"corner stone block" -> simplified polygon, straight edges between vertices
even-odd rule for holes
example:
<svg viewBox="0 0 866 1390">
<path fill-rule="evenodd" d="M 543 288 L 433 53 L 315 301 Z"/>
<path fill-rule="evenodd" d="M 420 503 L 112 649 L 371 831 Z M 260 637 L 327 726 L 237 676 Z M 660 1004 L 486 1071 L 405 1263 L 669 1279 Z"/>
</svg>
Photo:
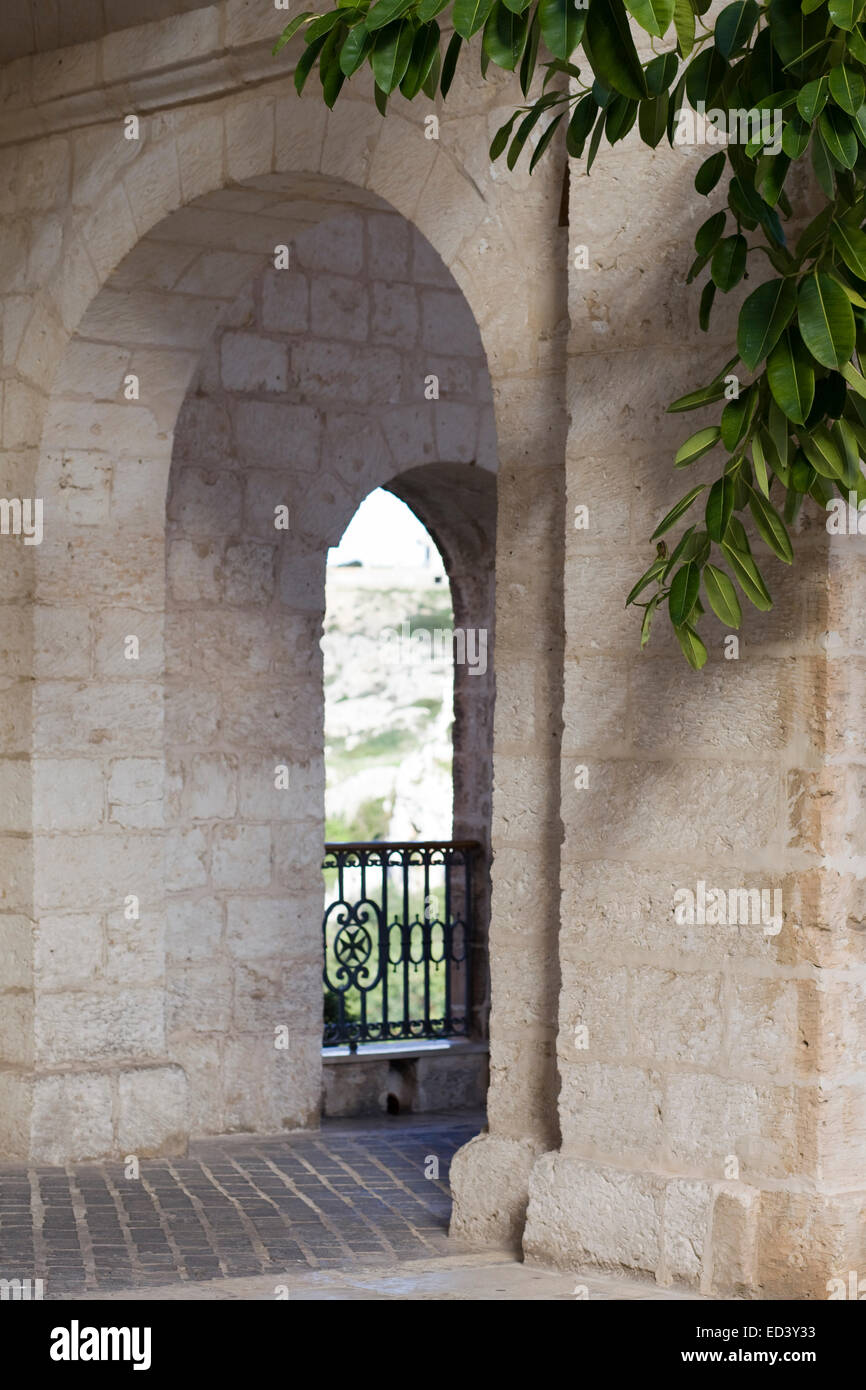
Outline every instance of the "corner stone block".
<svg viewBox="0 0 866 1390">
<path fill-rule="evenodd" d="M 138 1158 L 186 1154 L 189 1133 L 189 1110 L 187 1077 L 179 1066 L 138 1068 L 120 1073 L 118 1080 L 118 1113 L 117 1146 L 120 1156 L 134 1153 Z"/>
<path fill-rule="evenodd" d="M 620 1268 L 654 1274 L 660 1267 L 662 1248 L 662 1215 L 665 1179 L 658 1176 L 603 1167 L 551 1151 L 540 1158 L 531 1171 L 527 1217 L 523 1246 L 526 1259 L 575 1270 L 585 1265 Z"/>
<path fill-rule="evenodd" d="M 526 1216 L 530 1174 L 542 1148 L 526 1138 L 516 1139 L 482 1133 L 458 1150 L 451 1163 L 450 1173 L 453 1207 L 449 1235 L 477 1247 L 519 1249 Z"/>
<path fill-rule="evenodd" d="M 112 1089 L 109 1074 L 79 1073 L 65 1073 L 58 1075 L 38 1077 L 32 1081 L 32 1109 L 29 1159 L 35 1163 L 58 1164 L 96 1159 L 112 1154 L 113 1144 Z"/>
</svg>

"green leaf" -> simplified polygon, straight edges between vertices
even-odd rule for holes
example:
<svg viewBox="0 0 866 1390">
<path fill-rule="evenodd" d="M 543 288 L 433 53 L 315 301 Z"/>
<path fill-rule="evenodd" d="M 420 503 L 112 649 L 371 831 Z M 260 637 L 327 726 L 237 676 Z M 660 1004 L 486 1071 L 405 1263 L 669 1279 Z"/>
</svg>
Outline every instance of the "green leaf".
<svg viewBox="0 0 866 1390">
<path fill-rule="evenodd" d="M 683 468 L 689 466 L 706 453 L 715 447 L 721 436 L 721 430 L 719 426 L 708 426 L 698 431 L 688 438 L 680 447 L 675 457 L 675 468 Z"/>
<path fill-rule="evenodd" d="M 587 155 L 586 170 L 587 175 L 589 175 L 600 145 L 604 129 L 604 121 L 600 115 L 596 124 L 590 143 L 589 150 Z"/>
<path fill-rule="evenodd" d="M 414 0 L 377 0 L 368 13 L 364 22 L 365 26 L 370 32 L 374 32 L 401 17 L 412 7 Z"/>
<path fill-rule="evenodd" d="M 508 71 L 514 70 L 522 54 L 528 27 L 528 16 L 516 14 L 506 7 L 502 0 L 496 0 L 484 27 L 482 45 L 484 50 L 498 67 Z"/>
<path fill-rule="evenodd" d="M 712 610 L 722 623 L 730 627 L 739 628 L 742 620 L 742 612 L 733 583 L 724 571 L 710 564 L 706 564 L 703 571 L 704 588 Z"/>
<path fill-rule="evenodd" d="M 829 91 L 832 98 L 841 109 L 851 115 L 855 114 L 863 103 L 866 95 L 866 85 L 861 75 L 843 64 L 832 69 L 829 75 Z"/>
<path fill-rule="evenodd" d="M 808 145 L 811 134 L 811 127 L 801 116 L 796 115 L 784 125 L 782 137 L 782 150 L 790 159 L 797 159 L 803 154 Z"/>
<path fill-rule="evenodd" d="M 801 447 L 809 462 L 820 476 L 844 481 L 846 473 L 846 461 L 839 445 L 824 425 L 818 424 L 808 433 L 802 432 L 800 436 Z"/>
<path fill-rule="evenodd" d="M 700 493 L 705 490 L 706 484 L 701 484 L 690 490 L 666 515 L 651 536 L 651 540 L 656 540 L 672 527 L 689 508 Z"/>
<path fill-rule="evenodd" d="M 525 46 L 520 68 L 520 84 L 523 95 L 527 96 L 532 83 L 536 65 L 538 48 L 540 39 L 540 28 L 537 7 L 533 14 L 529 30 L 528 41 Z"/>
<path fill-rule="evenodd" d="M 327 40 L 328 34 L 321 35 L 305 48 L 297 63 L 293 80 L 296 91 L 301 94 L 310 73 Z"/>
<path fill-rule="evenodd" d="M 441 94 L 443 98 L 447 97 L 448 92 L 452 83 L 459 55 L 463 40 L 460 34 L 454 33 L 451 38 L 442 65 L 442 71 L 440 85 Z"/>
<path fill-rule="evenodd" d="M 857 137 L 861 145 L 866 145 L 866 105 L 862 105 L 855 114 L 853 118 Z"/>
<path fill-rule="evenodd" d="M 686 529 L 667 561 L 663 577 L 664 582 L 679 562 L 692 557 L 685 552 L 690 552 L 696 534 L 696 526 L 692 525 Z"/>
<path fill-rule="evenodd" d="M 514 123 L 520 113 L 520 109 L 516 109 L 506 122 L 497 130 L 489 149 L 489 157 L 492 163 L 501 155 L 507 144 Z"/>
<path fill-rule="evenodd" d="M 431 102 L 436 100 L 438 90 L 442 64 L 438 45 L 434 54 L 433 61 L 427 76 L 422 83 L 422 90 Z M 377 87 L 374 91 L 378 91 Z"/>
<path fill-rule="evenodd" d="M 786 331 L 767 358 L 767 375 L 772 395 L 784 415 L 796 424 L 803 425 L 811 409 L 814 397 L 815 383 L 814 370 L 797 340 L 792 341 L 792 334 Z"/>
<path fill-rule="evenodd" d="M 674 21 L 680 53 L 684 59 L 688 58 L 693 49 L 695 40 L 695 14 L 688 0 L 675 0 L 674 13 Z"/>
<path fill-rule="evenodd" d="M 855 324 L 852 308 L 842 288 L 828 274 L 812 272 L 801 284 L 798 297 L 798 324 L 804 344 L 816 360 L 824 366 L 840 370 L 853 354 L 855 343 Z"/>
<path fill-rule="evenodd" d="M 711 266 L 711 277 L 720 290 L 726 293 L 736 286 L 742 278 L 746 268 L 747 252 L 747 243 L 744 236 L 739 234 L 723 238 L 714 251 Z"/>
<path fill-rule="evenodd" d="M 530 161 L 529 170 L 531 174 L 553 138 L 557 128 L 566 113 L 562 111 L 551 121 L 543 133 L 534 151 Z"/>
<path fill-rule="evenodd" d="M 707 196 L 716 185 L 721 177 L 725 164 L 726 157 L 724 151 L 719 151 L 711 156 L 702 163 L 694 179 L 694 185 L 698 193 Z"/>
<path fill-rule="evenodd" d="M 795 282 L 789 279 L 774 279 L 760 286 L 743 302 L 738 321 L 737 345 L 740 357 L 750 370 L 755 370 L 764 357 L 770 353 L 795 312 L 797 299 Z"/>
<path fill-rule="evenodd" d="M 429 74 L 439 51 L 440 35 L 439 25 L 433 21 L 417 29 L 409 65 L 400 87 L 401 92 L 408 100 L 412 100 L 417 96 Z"/>
<path fill-rule="evenodd" d="M 789 444 L 789 430 L 788 421 L 784 413 L 776 401 L 771 399 L 767 416 L 767 434 L 769 442 L 778 459 L 780 466 L 787 467 Z"/>
<path fill-rule="evenodd" d="M 276 56 L 300 28 L 304 24 L 314 17 L 314 12 L 306 11 L 292 19 L 280 35 L 272 49 L 272 56 Z"/>
<path fill-rule="evenodd" d="M 371 56 L 371 64 L 376 84 L 385 94 L 390 94 L 399 84 L 406 72 L 411 57 L 414 40 L 414 30 L 411 22 L 399 20 L 384 27 L 377 32 Z"/>
<path fill-rule="evenodd" d="M 612 145 L 623 138 L 633 126 L 639 110 L 639 104 L 621 95 L 617 95 L 605 111 L 605 132 L 608 142 Z"/>
<path fill-rule="evenodd" d="M 759 533 L 769 547 L 785 564 L 793 563 L 793 552 L 789 536 L 782 520 L 771 503 L 753 488 L 749 488 L 748 503 Z"/>
<path fill-rule="evenodd" d="M 724 447 L 732 454 L 735 450 L 737 445 L 747 430 L 753 416 L 757 402 L 757 394 L 752 386 L 727 403 L 723 410 L 721 420 L 721 437 Z"/>
<path fill-rule="evenodd" d="M 576 103 L 567 129 L 566 140 L 567 151 L 573 158 L 580 158 L 586 141 L 594 125 L 599 109 L 598 105 L 592 93 L 588 93 Z"/>
<path fill-rule="evenodd" d="M 664 558 L 657 558 L 653 562 L 632 588 L 625 602 L 626 607 L 633 603 L 636 597 L 654 580 L 660 578 L 668 561 Z"/>
<path fill-rule="evenodd" d="M 676 413 L 690 411 L 718 401 L 724 397 L 725 389 L 724 382 L 714 381 L 706 386 L 680 397 L 667 407 L 667 413 Z"/>
<path fill-rule="evenodd" d="M 680 646 L 691 667 L 696 670 L 702 669 L 708 658 L 707 649 L 693 627 L 687 624 L 673 628 Z"/>
<path fill-rule="evenodd" d="M 668 91 L 676 77 L 679 65 L 676 53 L 668 52 L 653 58 L 645 67 L 645 78 L 649 95 L 653 97 L 659 96 Z"/>
<path fill-rule="evenodd" d="M 416 13 L 416 17 L 420 23 L 424 23 L 428 22 L 434 18 L 446 8 L 450 0 L 420 0 Z"/>
<path fill-rule="evenodd" d="M 639 129 L 642 140 L 649 147 L 655 149 L 666 134 L 669 100 L 668 93 L 640 102 L 638 119 Z"/>
<path fill-rule="evenodd" d="M 745 46 L 758 18 L 759 10 L 755 0 L 736 0 L 724 8 L 717 18 L 714 31 L 715 45 L 722 57 L 729 60 L 733 54 Z"/>
<path fill-rule="evenodd" d="M 837 250 L 845 263 L 858 279 L 866 280 L 866 234 L 843 223 L 833 222 L 830 228 L 830 235 Z"/>
<path fill-rule="evenodd" d="M 692 563 L 686 563 L 678 569 L 672 580 L 669 595 L 669 608 L 670 618 L 675 627 L 684 624 L 690 616 L 698 595 L 700 583 L 700 570 Z"/>
<path fill-rule="evenodd" d="M 452 19 L 456 35 L 468 40 L 473 34 L 483 27 L 493 6 L 494 0 L 454 0 Z"/>
<path fill-rule="evenodd" d="M 818 129 L 831 157 L 837 164 L 846 169 L 851 169 L 857 161 L 858 145 L 856 134 L 847 116 L 836 108 L 827 107 L 818 119 Z"/>
<path fill-rule="evenodd" d="M 734 507 L 735 495 L 735 478 L 730 474 L 725 474 L 712 485 L 707 501 L 705 515 L 707 532 L 713 541 L 720 543 L 727 530 Z"/>
<path fill-rule="evenodd" d="M 669 27 L 674 17 L 675 0 L 627 0 L 627 9 L 641 27 L 648 33 L 656 37 L 662 37 Z"/>
<path fill-rule="evenodd" d="M 339 66 L 339 55 L 342 44 L 347 36 L 346 25 L 335 25 L 330 32 L 319 59 L 319 74 L 323 91 L 323 100 L 328 108 L 332 110 L 346 77 Z"/>
<path fill-rule="evenodd" d="M 711 312 L 715 297 L 716 285 L 714 280 L 710 279 L 705 285 L 702 291 L 699 307 L 699 325 L 702 331 L 708 332 Z"/>
<path fill-rule="evenodd" d="M 836 197 L 835 180 L 835 166 L 830 156 L 825 142 L 822 136 L 820 128 L 816 128 L 814 132 L 811 146 L 812 164 L 818 183 L 828 199 L 832 200 Z"/>
<path fill-rule="evenodd" d="M 513 169 L 523 149 L 529 134 L 547 109 L 557 98 L 557 94 L 549 93 L 539 98 L 519 126 L 509 149 L 506 161 L 508 169 Z"/>
<path fill-rule="evenodd" d="M 728 541 L 723 541 L 721 548 L 728 561 L 737 583 L 755 607 L 762 611 L 769 611 L 772 607 L 772 600 L 757 566 L 749 553 L 736 547 Z"/>
<path fill-rule="evenodd" d="M 755 476 L 759 489 L 765 497 L 769 498 L 769 479 L 764 449 L 760 434 L 756 432 L 752 437 L 751 443 L 752 455 Z"/>
<path fill-rule="evenodd" d="M 321 16 L 316 17 L 309 26 L 304 37 L 306 44 L 310 44 L 323 35 L 329 34 L 336 24 L 343 18 L 346 11 L 336 8 Z"/>
<path fill-rule="evenodd" d="M 374 42 L 373 37 L 368 31 L 365 22 L 352 27 L 340 50 L 339 66 L 345 76 L 349 77 L 360 68 L 371 50 Z"/>
<path fill-rule="evenodd" d="M 855 22 L 855 15 L 859 14 L 861 7 L 860 0 L 828 0 L 828 11 L 833 22 L 837 27 L 847 31 L 853 30 Z"/>
<path fill-rule="evenodd" d="M 653 616 L 660 600 L 660 596 L 656 595 L 647 604 L 642 622 L 640 646 L 642 651 L 649 641 Z"/>
<path fill-rule="evenodd" d="M 802 118 L 811 124 L 824 108 L 829 94 L 828 79 L 826 75 L 822 76 L 804 85 L 799 92 L 796 103 L 798 111 Z"/>
<path fill-rule="evenodd" d="M 640 100 L 648 96 L 643 68 L 637 53 L 622 0 L 592 0 L 587 13 L 584 47 L 595 75 L 607 87 L 635 100 Z"/>
<path fill-rule="evenodd" d="M 711 254 L 722 236 L 726 222 L 726 215 L 724 210 L 714 214 L 703 223 L 696 234 L 694 244 L 698 255 L 706 257 Z"/>
<path fill-rule="evenodd" d="M 850 363 L 846 363 L 842 369 L 842 375 L 848 383 L 861 397 L 866 398 L 866 380 L 856 368 Z"/>
<path fill-rule="evenodd" d="M 541 34 L 545 44 L 554 57 L 564 60 L 568 60 L 581 41 L 585 29 L 588 10 L 575 8 L 574 0 L 540 0 L 538 11 L 541 29 Z"/>
</svg>

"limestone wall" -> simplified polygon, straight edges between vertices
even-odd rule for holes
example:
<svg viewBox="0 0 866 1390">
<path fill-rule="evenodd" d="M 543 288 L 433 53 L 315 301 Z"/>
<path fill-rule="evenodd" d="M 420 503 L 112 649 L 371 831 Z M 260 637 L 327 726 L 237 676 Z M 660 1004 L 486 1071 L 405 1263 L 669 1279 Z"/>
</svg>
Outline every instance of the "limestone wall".
<svg viewBox="0 0 866 1390">
<path fill-rule="evenodd" d="M 183 989 L 165 990 L 166 895 L 218 897 L 226 905 L 255 887 L 269 902 L 285 893 L 280 849 L 287 827 L 271 813 L 257 820 L 237 767 L 237 821 L 225 834 L 209 822 L 211 785 L 164 780 L 165 730 L 184 770 L 179 732 L 206 743 L 218 675 L 202 656 L 203 695 L 195 711 L 182 712 L 171 672 L 179 668 L 175 618 L 188 601 L 174 595 L 166 650 L 165 512 L 176 420 L 203 353 L 244 287 L 273 262 L 275 246 L 356 208 L 403 215 L 436 251 L 464 293 L 480 332 L 491 378 L 501 466 L 498 628 L 539 695 L 529 724 L 522 716 L 503 740 L 496 794 L 533 803 L 532 825 L 521 831 L 502 816 L 495 830 L 509 874 L 513 849 L 529 856 L 520 874 L 537 876 L 528 900 L 500 891 L 501 944 L 493 969 L 515 980 L 500 997 L 521 997 L 543 1042 L 519 1068 L 504 1061 L 489 1114 L 493 1131 L 522 1138 L 546 1091 L 550 1117 L 556 918 L 550 913 L 550 866 L 557 862 L 557 797 L 550 795 L 551 738 L 560 720 L 556 642 L 544 631 L 562 588 L 558 558 L 561 414 L 556 343 L 562 342 L 563 310 L 550 270 L 563 260 L 555 220 L 561 172 L 553 162 L 531 182 L 524 172 L 497 184 L 476 133 L 501 122 L 503 83 L 457 83 L 435 141 L 425 138 L 423 112 L 397 104 L 383 123 L 366 88 L 329 113 L 315 97 L 298 101 L 285 63 L 274 64 L 272 8 L 248 0 L 142 26 L 67 51 L 65 63 L 27 56 L 0 69 L 0 289 L 3 327 L 2 487 L 7 495 L 45 501 L 42 546 L 3 545 L 0 1113 L 3 1155 L 58 1161 L 107 1153 L 178 1151 L 189 1130 L 190 1080 L 171 1052 L 182 1020 L 188 1062 L 203 1097 L 202 1126 L 309 1115 L 310 1091 L 239 1096 L 250 1080 L 240 1044 L 234 1049 L 236 1072 L 214 1080 L 191 1026 Z M 489 499 L 441 477 L 424 510 L 417 455 L 392 462 L 406 398 L 387 402 L 392 456 L 383 476 L 408 498 L 447 552 L 453 532 L 453 580 L 468 604 L 488 604 L 476 561 L 492 535 Z M 269 396 L 289 351 L 269 322 L 253 351 L 266 353 L 251 384 L 243 315 L 230 324 L 219 346 L 230 392 L 261 385 Z M 266 543 L 225 533 L 234 547 L 211 593 L 219 593 L 225 644 L 215 660 L 226 671 L 245 646 L 232 641 L 232 602 L 250 594 L 248 562 Z M 443 391 L 433 425 L 438 462 L 457 469 L 466 452 L 467 401 Z M 297 575 L 279 577 L 294 636 L 306 645 L 294 673 L 316 671 L 315 608 Z M 416 302 L 425 357 L 435 366 L 448 346 L 436 310 L 443 286 L 422 273 Z M 200 458 L 179 458 L 179 511 L 172 523 L 212 527 L 195 489 Z M 230 980 L 247 979 L 245 996 L 208 1002 L 222 1025 L 261 1004 L 245 960 Z M 223 459 L 215 471 L 268 473 L 261 440 L 244 440 L 244 458 Z M 334 523 L 347 520 L 365 488 L 333 479 Z M 306 371 L 325 373 L 331 346 L 298 342 Z M 467 703 L 464 730 L 490 728 L 484 699 Z M 468 833 L 486 820 L 485 796 L 460 813 Z M 194 557 L 189 547 L 171 564 L 179 582 L 190 582 Z M 305 448 L 319 429 L 299 400 L 282 404 L 308 426 Z M 515 1028 L 501 1007 L 492 1027 L 506 1041 Z M 361 271 L 326 269 L 312 295 L 328 299 L 327 275 Z M 224 742 L 213 755 L 212 767 L 232 773 Z M 183 835 L 166 839 L 171 817 L 187 817 Z M 235 962 L 227 905 L 224 960 Z M 180 964 L 180 978 L 195 986 L 197 966 Z M 458 747 L 458 781 L 474 782 Z M 539 945 L 525 953 L 519 933 L 534 932 Z M 252 391 L 251 420 L 269 403 Z M 353 351 L 348 319 L 340 352 Z M 139 397 L 126 395 L 129 376 L 138 379 Z M 381 347 L 380 361 L 392 363 L 393 343 Z M 281 977 L 267 977 L 285 1004 Z"/>
<path fill-rule="evenodd" d="M 289 270 L 268 269 L 244 288 L 207 347 L 178 419 L 168 497 L 166 659 L 168 1047 L 190 1080 L 192 1132 L 268 1131 L 317 1123 L 321 1091 L 321 933 L 324 771 L 321 631 L 324 615 L 325 559 L 364 497 L 378 485 L 410 489 L 418 516 L 432 515 L 455 592 L 455 624 L 490 629 L 490 665 L 484 678 L 455 670 L 455 739 L 471 782 L 457 787 L 455 814 L 489 840 L 490 723 L 493 685 L 492 604 L 496 449 L 488 373 L 477 327 L 453 279 L 424 238 L 397 214 L 360 209 L 333 217 L 294 240 Z M 282 1024 L 289 1032 L 288 1057 L 274 1047 L 274 1030 Z M 480 703 L 487 707 L 468 729 L 463 707 Z M 438 377 L 440 399 L 424 399 L 430 373 Z M 276 508 L 288 507 L 288 530 L 275 529 Z M 280 767 L 285 768 L 289 787 L 273 787 Z M 473 570 L 476 589 L 468 594 L 465 581 Z M 473 485 L 472 470 L 489 474 Z"/>
<path fill-rule="evenodd" d="M 274 8 L 257 0 L 230 0 L 131 29 L 103 32 L 56 57 L 31 33 L 22 56 L 0 68 L 1 492 L 45 499 L 42 545 L 0 539 L 0 1152 L 43 1160 L 182 1148 L 189 1128 L 309 1118 L 313 1090 L 281 1088 L 250 1053 L 250 1038 L 291 1005 L 312 1050 L 313 1020 L 269 955 L 272 905 L 312 903 L 321 761 L 317 710 L 293 700 L 255 767 L 246 756 L 276 694 L 311 689 L 317 678 L 322 548 L 372 485 L 390 479 L 446 548 L 453 527 L 455 593 L 480 612 L 490 597 L 475 568 L 493 529 L 480 492 L 457 481 L 424 491 L 424 462 L 461 469 L 479 413 L 478 347 L 447 357 L 460 368 L 425 431 L 405 383 L 455 347 L 437 306 L 458 301 L 418 249 L 428 242 L 466 299 L 488 366 L 498 449 L 489 1128 L 454 1159 L 454 1232 L 474 1242 L 519 1243 L 532 1258 L 622 1266 L 718 1293 L 823 1295 L 827 1279 L 863 1264 L 863 962 L 861 541 L 803 525 L 796 577 L 768 562 L 774 613 L 750 613 L 735 661 L 712 622 L 708 668 L 691 674 L 662 623 L 643 656 L 623 598 L 651 552 L 644 539 L 680 491 L 669 462 L 684 428 L 663 406 L 726 359 L 736 312 L 721 302 L 709 341 L 694 330 L 696 293 L 683 282 L 701 209 L 691 187 L 699 150 L 644 152 L 635 137 L 600 155 L 590 178 L 572 167 L 568 226 L 559 226 L 564 154 L 555 148 L 534 174 L 489 167 L 488 141 L 518 97 L 511 78 L 462 71 L 440 115 L 439 139 L 425 138 L 425 106 L 394 101 L 384 122 L 360 83 L 328 113 L 315 91 L 296 99 L 286 58 L 273 62 Z M 697 886 L 782 890 L 782 929 L 677 924 L 674 895 Z M 307 806 L 294 822 L 258 780 L 296 742 Z M 281 467 L 304 534 L 288 559 L 264 525 Z M 487 805 L 458 755 L 467 831 L 486 820 Z M 270 271 L 277 243 L 296 244 L 299 257 L 279 286 Z M 489 721 L 489 701 L 464 710 L 470 747 Z M 298 929 L 296 960 L 312 970 L 313 944 Z M 377 228 L 389 226 L 385 269 L 376 263 Z M 280 646 L 269 618 L 279 610 L 290 642 Z M 394 454 L 404 437 L 432 455 Z M 276 468 L 273 438 L 293 443 Z M 336 386 L 358 394 L 337 408 Z"/>
</svg>

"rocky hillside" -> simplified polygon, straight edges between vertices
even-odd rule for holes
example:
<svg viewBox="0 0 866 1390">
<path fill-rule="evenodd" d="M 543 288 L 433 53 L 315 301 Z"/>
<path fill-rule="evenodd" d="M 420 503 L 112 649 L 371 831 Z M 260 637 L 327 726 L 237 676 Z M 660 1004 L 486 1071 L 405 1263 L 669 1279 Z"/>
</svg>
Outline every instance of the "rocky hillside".
<svg viewBox="0 0 866 1390">
<path fill-rule="evenodd" d="M 326 623 L 323 641 L 325 684 L 326 815 L 328 840 L 375 839 L 405 840 L 449 838 L 452 824 L 451 731 L 453 716 L 453 682 L 450 644 L 443 642 L 436 653 L 433 632 L 453 627 L 448 581 L 441 570 L 349 567 L 328 570 Z M 417 633 L 430 633 L 430 652 Z M 412 634 L 408 642 L 397 637 Z"/>
</svg>

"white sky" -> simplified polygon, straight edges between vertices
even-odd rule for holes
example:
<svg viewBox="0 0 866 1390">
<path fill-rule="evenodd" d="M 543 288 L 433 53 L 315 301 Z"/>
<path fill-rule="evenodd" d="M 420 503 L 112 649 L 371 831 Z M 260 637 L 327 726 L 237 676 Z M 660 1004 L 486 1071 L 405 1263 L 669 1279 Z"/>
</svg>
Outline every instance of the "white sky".
<svg viewBox="0 0 866 1390">
<path fill-rule="evenodd" d="M 409 508 L 392 494 L 380 488 L 368 495 L 358 509 L 342 537 L 339 546 L 329 549 L 327 563 L 332 566 L 359 560 L 366 566 L 419 566 L 424 564 L 426 547 L 431 548 L 431 564 L 437 569 L 441 568 L 441 561 L 430 536 Z"/>
</svg>

